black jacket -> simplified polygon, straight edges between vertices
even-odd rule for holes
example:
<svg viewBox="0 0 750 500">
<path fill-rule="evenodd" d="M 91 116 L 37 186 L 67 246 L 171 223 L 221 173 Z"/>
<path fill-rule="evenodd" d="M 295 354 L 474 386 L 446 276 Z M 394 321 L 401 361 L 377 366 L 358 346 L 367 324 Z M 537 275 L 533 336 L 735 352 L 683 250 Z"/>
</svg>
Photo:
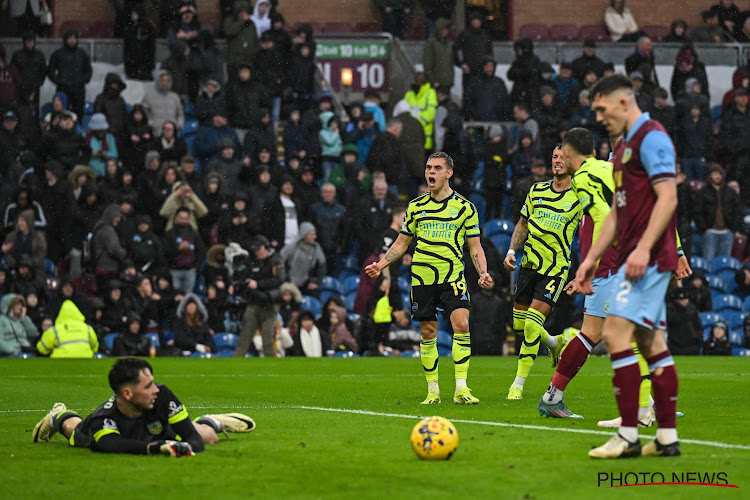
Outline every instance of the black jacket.
<svg viewBox="0 0 750 500">
<path fill-rule="evenodd" d="M 132 334 L 129 332 L 123 332 L 114 339 L 113 346 L 113 356 L 149 356 L 150 344 L 149 338 L 146 335 L 141 333 L 137 334 Z"/>
<path fill-rule="evenodd" d="M 54 159 L 60 162 L 68 173 L 77 165 L 87 165 L 89 161 L 91 153 L 90 146 L 84 138 L 73 129 L 69 130 L 57 129 L 43 136 L 41 145 L 42 159 L 45 161 Z"/>
<path fill-rule="evenodd" d="M 587 73 L 594 71 L 599 78 L 603 76 L 606 63 L 595 55 L 589 57 L 583 54 L 572 62 L 572 69 L 574 77 L 581 82 Z"/>
<path fill-rule="evenodd" d="M 192 228 L 189 224 L 183 227 L 176 224 L 164 235 L 164 242 L 169 265 L 173 269 L 196 269 L 200 263 L 205 253 L 205 246 L 198 232 Z M 188 242 L 190 247 L 185 251 L 180 250 L 179 246 L 183 242 Z"/>
<path fill-rule="evenodd" d="M 476 75 L 480 73 L 482 68 L 482 62 L 487 55 L 492 56 L 492 44 L 491 39 L 487 31 L 482 28 L 475 29 L 469 25 L 466 30 L 459 34 L 453 46 L 455 63 L 458 67 L 465 63 L 469 66 L 470 74 Z"/>
<path fill-rule="evenodd" d="M 103 113 L 107 118 L 110 133 L 119 141 L 122 137 L 126 129 L 126 124 L 128 116 L 125 100 L 121 97 L 121 93 L 125 86 L 120 77 L 114 73 L 106 74 L 104 86 L 102 93 L 97 96 L 94 103 L 94 113 Z M 110 88 L 111 84 L 117 84 L 122 87 L 119 89 Z"/>
<path fill-rule="evenodd" d="M 47 65 L 45 57 L 41 51 L 35 48 L 29 51 L 25 47 L 15 52 L 12 56 L 10 63 L 18 69 L 21 75 L 21 83 L 18 90 L 21 95 L 27 92 L 34 91 L 38 92 L 44 81 L 47 75 Z"/>
<path fill-rule="evenodd" d="M 264 259 L 261 260 L 254 257 L 247 271 L 247 279 L 254 279 L 257 283 L 257 288 L 252 290 L 248 288 L 243 291 L 248 304 L 265 307 L 270 306 L 279 300 L 280 296 L 280 286 L 285 280 L 285 272 L 284 265 L 279 255 L 270 249 L 270 254 Z"/>
<path fill-rule="evenodd" d="M 261 49 L 253 58 L 253 66 L 258 72 L 257 77 L 259 81 L 266 89 L 271 96 L 276 97 L 281 96 L 286 85 L 286 79 L 284 59 L 282 55 L 276 48 L 272 49 Z"/>
<path fill-rule="evenodd" d="M 500 78 L 494 75 L 487 75 L 483 73 L 477 77 L 476 84 L 471 87 L 469 98 L 469 108 L 470 116 L 475 119 L 481 121 L 504 121 L 508 116 L 508 95 L 507 88 L 504 81 Z"/>
<path fill-rule="evenodd" d="M 718 205 L 718 191 L 711 184 L 706 184 L 695 194 L 695 207 L 694 218 L 699 231 L 702 233 L 713 227 Z M 733 232 L 740 231 L 742 224 L 742 207 L 739 197 L 735 191 L 724 184 L 720 187 L 721 193 L 721 200 L 724 219 L 726 227 Z"/>
<path fill-rule="evenodd" d="M 260 83 L 252 79 L 245 82 L 237 80 L 227 86 L 226 100 L 226 104 L 229 111 L 229 121 L 231 126 L 235 128 L 245 129 L 249 129 L 256 125 L 260 120 L 260 108 L 269 108 L 269 98 L 267 89 Z"/>
<path fill-rule="evenodd" d="M 124 34 L 123 40 L 124 46 L 124 58 L 125 72 L 128 78 L 142 80 L 151 80 L 155 61 L 155 49 L 156 37 L 154 28 L 149 22 L 141 18 L 137 23 L 129 22 Z"/>
<path fill-rule="evenodd" d="M 59 89 L 78 91 L 82 90 L 91 79 L 92 75 L 92 68 L 89 56 L 86 52 L 77 46 L 71 48 L 64 44 L 63 46 L 55 51 L 50 58 L 47 71 L 47 75 L 53 83 L 55 83 Z"/>
<path fill-rule="evenodd" d="M 670 301 L 667 305 L 667 327 L 669 332 L 668 339 L 668 346 L 671 353 L 675 355 L 699 355 L 703 339 L 703 327 L 699 317 L 697 308 L 694 303 L 689 303 L 684 308 L 674 301 Z"/>
<path fill-rule="evenodd" d="M 403 159 L 398 140 L 394 135 L 386 131 L 378 134 L 373 141 L 370 147 L 365 163 L 366 166 L 370 172 L 381 171 L 385 173 L 387 183 L 390 185 L 399 185 L 403 182 L 406 172 L 403 165 Z"/>
<path fill-rule="evenodd" d="M 514 44 L 514 51 L 522 50 L 521 54 L 516 56 L 508 71 L 508 79 L 512 80 L 514 84 L 510 94 L 511 103 L 525 103 L 531 110 L 538 99 L 539 90 L 541 83 L 541 76 L 540 71 L 541 61 L 533 52 L 533 44 L 531 40 L 527 38 L 518 39 Z"/>
</svg>

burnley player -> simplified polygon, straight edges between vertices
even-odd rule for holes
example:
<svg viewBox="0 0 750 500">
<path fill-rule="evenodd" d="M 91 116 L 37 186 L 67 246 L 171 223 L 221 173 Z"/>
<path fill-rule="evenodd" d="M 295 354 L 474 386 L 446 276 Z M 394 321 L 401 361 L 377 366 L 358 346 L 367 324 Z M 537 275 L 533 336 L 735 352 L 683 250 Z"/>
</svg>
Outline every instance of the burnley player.
<svg viewBox="0 0 750 500">
<path fill-rule="evenodd" d="M 591 89 L 592 107 L 610 134 L 619 135 L 624 133 L 624 138 L 615 151 L 614 166 L 615 193 L 612 208 L 605 220 L 598 238 L 579 268 L 576 278 L 579 289 L 586 294 L 593 293 L 592 283 L 599 260 L 615 241 L 618 271 L 613 286 L 613 298 L 605 321 L 603 337 L 609 352 L 614 372 L 613 386 L 622 422 L 618 433 L 603 445 L 590 451 L 589 456 L 596 458 L 617 458 L 643 455 L 658 456 L 678 456 L 680 452 L 675 422 L 678 387 L 677 373 L 662 330 L 667 325 L 664 298 L 672 274 L 677 268 L 675 154 L 674 146 L 663 127 L 638 108 L 631 80 L 622 75 L 617 74 L 600 79 Z M 638 432 L 638 395 L 640 384 L 638 361 L 630 343 L 633 336 L 649 365 L 656 403 L 656 416 L 659 426 L 655 440 L 641 448 Z"/>
<path fill-rule="evenodd" d="M 174 456 L 189 456 L 204 450 L 204 445 L 218 442 L 218 432 L 249 432 L 255 429 L 255 422 L 249 417 L 238 413 L 206 415 L 194 422 L 190 419 L 186 408 L 168 387 L 154 382 L 151 365 L 147 361 L 136 358 L 122 358 L 115 362 L 108 376 L 114 395 L 84 420 L 74 411 L 69 411 L 63 403 L 56 403 L 51 410 L 34 428 L 32 438 L 34 442 L 47 442 L 57 432 L 61 433 L 72 446 L 89 448 L 93 451 L 115 453 L 144 454 L 160 454 Z"/>
<path fill-rule="evenodd" d="M 411 302 L 413 319 L 419 321 L 421 330 L 420 355 L 428 387 L 428 394 L 421 404 L 437 404 L 441 402 L 438 380 L 437 319 L 436 313 L 439 308 L 450 320 L 454 331 L 452 352 L 456 384 L 453 400 L 455 404 L 474 405 L 480 403 L 466 384 L 471 354 L 469 323 L 470 299 L 465 280 L 463 261 L 464 242 L 468 247 L 471 259 L 479 275 L 478 285 L 483 288 L 491 287 L 493 279 L 487 271 L 486 257 L 479 241 L 480 232 L 477 211 L 474 205 L 450 187 L 449 180 L 455 171 L 452 158 L 444 152 L 437 152 L 430 155 L 426 163 L 425 176 L 429 191 L 409 202 L 400 235 L 378 262 L 366 266 L 365 271 L 372 278 L 377 278 L 385 268 L 400 260 L 414 237 L 417 241 L 411 268 L 412 280 Z"/>
</svg>

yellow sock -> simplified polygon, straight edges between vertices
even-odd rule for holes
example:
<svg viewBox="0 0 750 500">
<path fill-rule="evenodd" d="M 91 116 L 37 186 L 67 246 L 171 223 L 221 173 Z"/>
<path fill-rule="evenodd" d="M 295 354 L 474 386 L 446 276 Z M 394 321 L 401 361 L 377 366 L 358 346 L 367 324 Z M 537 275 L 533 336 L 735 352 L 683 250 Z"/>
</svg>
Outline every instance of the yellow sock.
<svg viewBox="0 0 750 500">
<path fill-rule="evenodd" d="M 543 324 L 546 317 L 538 311 L 530 308 L 526 312 L 526 319 L 524 327 L 524 340 L 520 350 L 517 372 L 517 377 L 526 378 L 530 372 L 539 350 L 539 345 L 544 331 Z"/>
<path fill-rule="evenodd" d="M 470 333 L 460 334 L 455 332 L 453 336 L 452 354 L 455 370 L 455 379 L 467 379 L 471 355 Z"/>
<path fill-rule="evenodd" d="M 648 364 L 640 352 L 637 346 L 637 343 L 633 342 L 632 345 L 633 350 L 637 357 L 641 376 L 641 382 L 639 394 L 639 407 L 649 407 L 649 398 L 652 386 Z"/>
<path fill-rule="evenodd" d="M 436 338 L 430 339 L 426 339 L 422 336 L 421 340 L 420 351 L 421 359 L 427 382 L 429 383 L 438 381 L 438 351 L 436 342 Z"/>
</svg>

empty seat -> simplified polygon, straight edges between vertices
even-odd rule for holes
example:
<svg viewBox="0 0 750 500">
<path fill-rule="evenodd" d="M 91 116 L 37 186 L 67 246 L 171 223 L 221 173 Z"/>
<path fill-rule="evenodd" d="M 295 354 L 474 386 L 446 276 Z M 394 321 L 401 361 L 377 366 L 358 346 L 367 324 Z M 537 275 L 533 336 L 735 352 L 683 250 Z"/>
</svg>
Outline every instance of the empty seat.
<svg viewBox="0 0 750 500">
<path fill-rule="evenodd" d="M 509 248 L 511 237 L 509 234 L 495 234 L 490 238 L 494 245 L 497 249 L 501 256 L 504 256 Z"/>
<path fill-rule="evenodd" d="M 305 295 L 302 299 L 301 306 L 302 308 L 310 311 L 317 317 L 321 315 L 322 307 L 321 303 L 317 298 L 310 296 Z"/>
<path fill-rule="evenodd" d="M 353 312 L 356 298 L 356 291 L 353 292 L 348 294 L 344 297 L 344 305 L 347 312 Z"/>
<path fill-rule="evenodd" d="M 113 349 L 113 345 L 115 338 L 120 334 L 118 333 L 109 333 L 111 334 L 107 334 L 104 338 L 104 342 L 107 349 L 110 353 Z"/>
<path fill-rule="evenodd" d="M 723 321 L 723 316 L 714 312 L 706 312 L 702 313 L 698 313 L 700 318 L 703 326 L 705 328 L 713 326 L 717 321 Z"/>
<path fill-rule="evenodd" d="M 547 26 L 543 24 L 538 24 L 527 24 L 521 27 L 519 33 L 521 37 L 525 37 L 529 38 L 534 41 L 547 41 L 550 39 L 549 30 Z"/>
<path fill-rule="evenodd" d="M 663 40 L 669 33 L 669 29 L 667 27 L 658 25 L 646 25 L 641 28 L 654 42 L 658 42 Z"/>
<path fill-rule="evenodd" d="M 701 270 L 705 273 L 709 273 L 709 264 L 707 260 L 702 257 L 693 255 L 690 260 L 690 265 L 693 271 L 697 270 Z"/>
<path fill-rule="evenodd" d="M 485 234 L 487 237 L 491 237 L 496 234 L 501 233 L 507 234 L 511 235 L 514 231 L 515 225 L 512 220 L 508 219 L 492 219 L 485 224 Z"/>
<path fill-rule="evenodd" d="M 741 330 L 734 330 L 729 333 L 729 340 L 732 345 L 736 347 L 745 347 L 744 342 L 744 332 Z"/>
<path fill-rule="evenodd" d="M 720 279 L 725 283 L 727 292 L 731 293 L 737 288 L 737 284 L 735 279 L 735 275 L 737 271 L 729 269 L 724 269 L 714 274 L 714 275 Z"/>
<path fill-rule="evenodd" d="M 402 292 L 406 292 L 406 293 L 410 292 L 411 288 L 411 281 L 409 278 L 402 276 L 401 275 L 398 279 L 398 285 Z"/>
<path fill-rule="evenodd" d="M 549 31 L 550 39 L 554 41 L 576 41 L 579 37 L 579 31 L 578 27 L 572 24 L 558 24 L 550 27 Z"/>
<path fill-rule="evenodd" d="M 730 310 L 723 311 L 722 315 L 727 322 L 731 330 L 742 327 L 746 314 L 742 313 L 739 311 L 732 309 L 728 309 Z"/>
<path fill-rule="evenodd" d="M 223 332 L 225 333 L 217 333 L 214 337 L 214 341 L 218 350 L 220 351 L 225 350 L 234 350 L 237 345 L 238 337 L 236 334 Z"/>
<path fill-rule="evenodd" d="M 160 349 L 160 341 L 159 334 L 154 332 L 152 332 L 146 334 L 147 338 L 148 338 L 150 343 L 154 345 L 154 346 L 157 350 Z"/>
<path fill-rule="evenodd" d="M 340 281 L 336 278 L 332 276 L 325 276 L 322 280 L 320 286 L 321 290 L 325 290 L 333 292 L 340 294 L 342 289 L 342 285 Z"/>
<path fill-rule="evenodd" d="M 728 289 L 727 283 L 718 276 L 714 275 L 708 275 L 707 278 L 708 284 L 712 291 L 716 291 L 722 293 L 727 293 Z"/>
<path fill-rule="evenodd" d="M 195 135 L 198 130 L 200 125 L 197 119 L 186 119 L 183 129 L 179 132 L 182 137 L 187 137 Z"/>
<path fill-rule="evenodd" d="M 356 292 L 359 286 L 360 279 L 358 275 L 356 276 L 350 276 L 344 280 L 342 290 L 345 295 L 347 295 L 353 292 L 357 293 Z"/>
<path fill-rule="evenodd" d="M 610 38 L 605 27 L 602 25 L 597 24 L 595 25 L 581 25 L 579 32 L 579 38 L 582 40 L 591 39 L 596 41 L 603 42 L 610 41 Z"/>
<path fill-rule="evenodd" d="M 742 268 L 741 262 L 737 259 L 733 257 L 729 256 L 720 256 L 713 258 L 710 264 L 712 273 L 717 273 L 720 271 L 729 269 L 730 270 L 738 270 Z"/>
<path fill-rule="evenodd" d="M 738 296 L 730 294 L 725 294 L 719 296 L 716 301 L 713 301 L 713 305 L 714 309 L 717 313 L 722 313 L 723 311 L 730 310 L 741 312 L 743 306 L 742 301 Z"/>
</svg>

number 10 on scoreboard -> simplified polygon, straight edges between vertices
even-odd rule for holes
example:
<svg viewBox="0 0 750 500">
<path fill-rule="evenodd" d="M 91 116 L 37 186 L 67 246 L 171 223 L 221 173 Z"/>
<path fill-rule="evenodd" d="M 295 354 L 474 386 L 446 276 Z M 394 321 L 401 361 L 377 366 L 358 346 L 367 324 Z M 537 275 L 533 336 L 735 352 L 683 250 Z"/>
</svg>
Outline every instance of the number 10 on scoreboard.
<svg viewBox="0 0 750 500">
<path fill-rule="evenodd" d="M 318 63 L 319 68 L 325 80 L 336 90 L 340 90 L 342 86 L 340 81 L 341 75 L 341 69 L 345 67 L 354 67 L 354 76 L 352 84 L 352 90 L 357 91 L 371 90 L 382 91 L 386 90 L 387 82 L 387 74 L 385 66 L 382 62 L 363 62 L 359 64 L 350 64 L 353 60 L 332 60 Z"/>
</svg>

